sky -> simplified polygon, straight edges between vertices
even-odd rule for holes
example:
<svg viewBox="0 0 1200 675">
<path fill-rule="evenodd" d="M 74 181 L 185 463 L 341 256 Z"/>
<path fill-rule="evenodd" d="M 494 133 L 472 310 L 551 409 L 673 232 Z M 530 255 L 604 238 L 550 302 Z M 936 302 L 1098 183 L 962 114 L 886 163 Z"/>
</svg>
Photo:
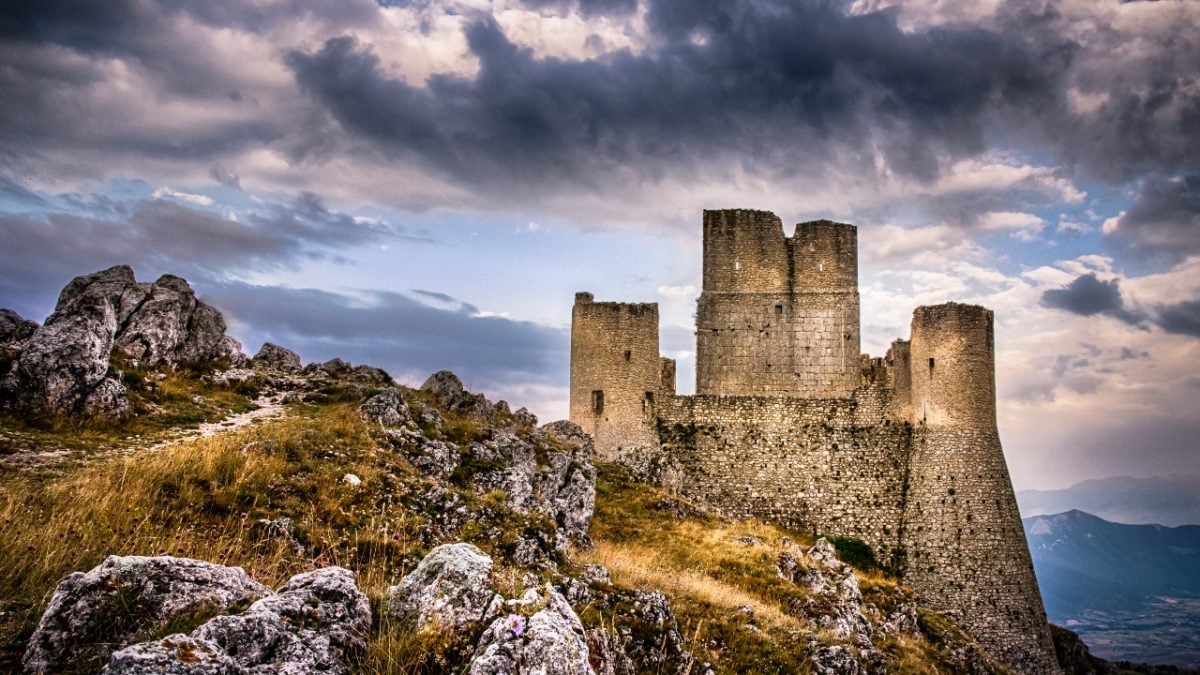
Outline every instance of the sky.
<svg viewBox="0 0 1200 675">
<path fill-rule="evenodd" d="M 127 262 L 144 281 L 168 272 L 186 277 L 252 354 L 266 340 L 292 347 L 307 361 L 339 357 L 383 367 L 409 385 L 444 367 L 490 397 L 530 408 L 545 421 L 566 416 L 571 302 L 584 289 L 601 299 L 660 303 L 662 352 L 679 360 L 679 390 L 692 391 L 703 208 L 774 210 L 787 224 L 826 217 L 858 225 L 864 351 L 880 356 L 895 337 L 907 337 L 913 307 L 955 300 L 994 309 L 1000 430 L 1016 488 L 1051 489 L 1103 476 L 1200 474 L 1200 11 L 1200 2 L 869 0 L 466 0 L 459 2 L 336 0 L 7 0 L 0 14 L 0 305 L 41 321 L 71 277 Z"/>
</svg>

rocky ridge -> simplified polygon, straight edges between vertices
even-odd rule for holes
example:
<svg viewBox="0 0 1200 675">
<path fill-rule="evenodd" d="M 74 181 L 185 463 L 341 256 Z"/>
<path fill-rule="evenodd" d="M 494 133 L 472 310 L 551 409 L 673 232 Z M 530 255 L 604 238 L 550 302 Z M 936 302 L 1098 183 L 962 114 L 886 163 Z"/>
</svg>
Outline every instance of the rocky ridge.
<svg viewBox="0 0 1200 675">
<path fill-rule="evenodd" d="M 249 359 L 224 336 L 224 321 L 175 276 L 140 285 L 126 267 L 78 278 L 64 290 L 54 314 L 40 328 L 9 313 L 0 315 L 0 339 L 11 354 L 6 405 L 24 414 L 131 415 L 122 367 L 195 368 L 218 387 L 252 386 L 308 408 L 354 402 L 376 448 L 353 450 L 379 454 L 378 474 L 336 473 L 344 490 L 399 506 L 421 522 L 414 535 L 422 556 L 387 592 L 374 614 L 353 573 L 314 556 L 312 534 L 286 514 L 244 524 L 261 541 L 278 540 L 314 569 L 294 576 L 273 593 L 239 569 L 187 558 L 112 556 L 92 571 L 72 574 L 61 582 L 24 652 L 27 672 L 57 672 L 66 663 L 90 673 L 175 673 L 353 672 L 382 620 L 434 642 L 423 672 L 550 673 L 723 672 L 707 659 L 740 638 L 729 633 L 705 643 L 690 642 L 668 596 L 653 588 L 619 585 L 602 565 L 579 565 L 572 559 L 590 546 L 598 479 L 591 438 L 570 421 L 539 426 L 534 414 L 468 391 L 450 371 L 435 372 L 418 390 L 399 386 L 384 371 L 335 359 L 305 366 L 294 352 L 270 343 Z M 880 601 L 822 539 L 810 548 L 791 544 L 772 570 L 795 599 L 787 609 L 818 636 L 799 653 L 813 672 L 884 672 L 890 663 L 880 646 L 888 640 L 926 641 L 912 597 Z M 986 660 L 963 638 L 955 638 L 955 672 L 991 672 Z M 664 495 L 658 517 L 685 520 L 698 515 L 692 506 Z M 737 609 L 746 634 L 762 633 L 751 606 Z M 333 450 L 316 452 L 314 461 L 340 461 Z"/>
</svg>

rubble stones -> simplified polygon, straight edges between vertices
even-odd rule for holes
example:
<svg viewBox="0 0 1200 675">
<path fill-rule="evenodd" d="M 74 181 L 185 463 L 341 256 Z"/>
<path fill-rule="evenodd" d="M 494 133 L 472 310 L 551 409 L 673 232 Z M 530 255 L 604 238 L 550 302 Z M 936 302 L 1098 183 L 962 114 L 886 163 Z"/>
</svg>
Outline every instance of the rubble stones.
<svg viewBox="0 0 1200 675">
<path fill-rule="evenodd" d="M 268 595 L 270 591 L 250 578 L 243 570 L 195 560 L 171 557 L 109 556 L 101 565 L 85 573 L 74 573 L 59 583 L 30 641 L 24 659 L 26 669 L 33 673 L 59 672 L 66 667 L 93 663 L 97 668 L 106 661 L 111 652 L 177 620 L 216 615 Z"/>
</svg>

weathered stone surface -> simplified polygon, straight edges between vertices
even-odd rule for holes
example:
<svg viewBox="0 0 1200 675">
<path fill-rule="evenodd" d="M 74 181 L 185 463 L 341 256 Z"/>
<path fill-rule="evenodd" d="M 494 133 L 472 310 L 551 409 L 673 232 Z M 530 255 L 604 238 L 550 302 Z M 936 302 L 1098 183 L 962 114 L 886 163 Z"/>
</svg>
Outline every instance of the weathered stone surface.
<svg viewBox="0 0 1200 675">
<path fill-rule="evenodd" d="M 594 672 L 589 664 L 589 652 L 583 625 L 566 600 L 549 584 L 535 592 L 536 602 L 543 607 L 528 617 L 515 613 L 494 620 L 481 637 L 468 669 L 469 675 L 517 675 L 521 674 L 590 675 Z M 528 607 L 531 603 L 526 601 L 519 604 Z"/>
<path fill-rule="evenodd" d="M 297 675 L 316 672 L 339 674 L 349 673 L 356 658 L 364 652 L 371 623 L 369 600 L 355 585 L 353 572 L 339 567 L 330 567 L 294 576 L 275 594 L 257 601 L 242 614 L 219 616 L 205 623 L 187 636 L 177 635 L 127 648 L 115 653 L 104 673 L 108 675 L 148 675 L 152 673 L 245 673 L 249 674 L 284 673 Z"/>
<path fill-rule="evenodd" d="M 842 645 L 829 645 L 816 648 L 810 656 L 811 672 L 815 675 L 863 675 L 867 672 L 860 663 L 851 649 Z"/>
<path fill-rule="evenodd" d="M 264 344 L 251 360 L 252 364 L 256 367 L 283 372 L 298 372 L 301 368 L 300 356 L 293 351 L 275 344 L 268 342 Z"/>
<path fill-rule="evenodd" d="M 359 412 L 367 421 L 391 427 L 401 426 L 410 421 L 411 416 L 399 387 L 390 387 L 370 398 L 360 406 Z"/>
<path fill-rule="evenodd" d="M 37 322 L 25 319 L 16 312 L 10 309 L 0 308 L 0 347 L 8 347 L 18 351 L 24 346 L 39 326 Z"/>
<path fill-rule="evenodd" d="M 536 509 L 554 518 L 556 525 L 557 547 L 564 550 L 568 543 L 589 544 L 588 531 L 595 507 L 597 473 L 592 460 L 593 450 L 590 438 L 578 426 L 564 420 L 542 427 L 543 431 L 566 446 L 567 450 L 546 453 L 543 464 L 536 469 L 533 497 Z"/>
<path fill-rule="evenodd" d="M 116 338 L 116 345 L 129 357 L 141 365 L 154 366 L 181 364 L 199 364 L 218 357 L 226 325 L 224 319 L 216 309 L 197 300 L 194 292 L 185 279 L 171 275 L 164 275 L 146 289 L 145 295 L 131 314 L 123 321 Z"/>
<path fill-rule="evenodd" d="M 170 557 L 110 556 L 99 566 L 85 573 L 74 573 L 59 583 L 30 641 L 24 659 L 26 670 L 36 673 L 58 672 L 66 667 L 93 664 L 96 669 L 105 662 L 111 652 L 175 621 L 208 617 L 244 605 L 269 594 L 270 590 L 254 581 L 242 570 L 195 560 Z"/>
<path fill-rule="evenodd" d="M 244 353 L 242 344 L 235 338 L 226 334 L 218 343 L 215 349 L 214 357 L 218 359 L 224 358 L 228 360 L 230 368 L 245 368 L 249 366 L 251 358 Z"/>
<path fill-rule="evenodd" d="M 121 418 L 131 413 L 131 406 L 124 385 L 107 376 L 95 386 L 84 401 L 83 412 L 85 416 L 96 418 Z"/>
<path fill-rule="evenodd" d="M 421 386 L 421 389 L 432 393 L 440 406 L 449 411 L 481 419 L 491 418 L 493 408 L 483 395 L 472 393 L 465 390 L 461 381 L 452 371 L 439 371 L 431 375 Z"/>
<path fill-rule="evenodd" d="M 835 549 L 826 539 L 821 538 L 806 553 L 812 565 L 802 565 L 792 553 L 784 551 L 776 565 L 780 576 L 808 589 L 812 595 L 804 601 L 794 601 L 790 609 L 793 614 L 812 619 L 817 626 L 830 632 L 833 637 L 853 642 L 864 647 L 871 646 L 872 627 L 863 613 L 863 600 L 857 577 L 851 568 L 837 559 Z"/>
<path fill-rule="evenodd" d="M 27 413 L 122 415 L 130 411 L 123 385 L 109 373 L 111 357 L 116 350 L 140 366 L 202 365 L 225 356 L 232 357 L 236 343 L 225 336 L 225 322 L 217 310 L 197 299 L 193 290 L 184 279 L 166 274 L 152 284 L 137 283 L 129 266 L 118 266 L 73 280 L 63 289 L 53 314 L 31 336 L 0 385 L 11 405 Z M 29 327 L 21 324 L 21 332 Z"/>
<path fill-rule="evenodd" d="M 542 428 L 543 433 L 555 438 L 563 434 L 562 449 L 534 438 L 533 442 L 504 430 L 496 430 L 489 439 L 471 444 L 467 451 L 467 461 L 473 466 L 484 467 L 471 476 L 471 485 L 480 491 L 503 490 L 509 507 L 521 510 L 541 512 L 552 518 L 556 525 L 554 548 L 565 552 L 570 543 L 588 545 L 587 531 L 594 511 L 596 470 L 593 464 L 590 439 L 570 422 L 559 422 Z"/>
<path fill-rule="evenodd" d="M 455 543 L 436 547 L 420 562 L 416 568 L 388 591 L 387 612 L 405 624 L 419 630 L 431 627 L 458 630 L 483 622 L 488 618 L 488 611 L 501 600 L 495 591 L 491 577 L 493 563 L 491 558 L 474 546 L 466 543 Z"/>
<path fill-rule="evenodd" d="M 118 267 L 92 275 L 75 279 L 62 293 L 56 310 L 41 328 L 36 331 L 0 386 L 15 407 L 31 414 L 69 414 L 79 412 L 87 398 L 108 372 L 110 355 L 119 324 L 120 312 L 131 311 L 135 303 L 128 291 L 137 289 L 129 267 Z"/>
</svg>

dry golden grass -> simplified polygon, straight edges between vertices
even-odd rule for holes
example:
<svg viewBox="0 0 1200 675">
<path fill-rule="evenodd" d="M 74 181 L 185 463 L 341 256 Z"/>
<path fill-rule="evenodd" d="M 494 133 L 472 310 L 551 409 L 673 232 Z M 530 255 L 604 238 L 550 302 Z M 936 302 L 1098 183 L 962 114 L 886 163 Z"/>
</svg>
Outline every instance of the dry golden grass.
<svg viewBox="0 0 1200 675">
<path fill-rule="evenodd" d="M 736 586 L 719 581 L 701 571 L 694 569 L 680 569 L 658 551 L 642 547 L 623 545 L 601 541 L 580 556 L 581 562 L 602 564 L 609 569 L 615 583 L 623 586 L 655 588 L 671 596 L 684 596 L 733 613 L 741 606 L 752 606 L 757 617 L 771 627 L 797 630 L 804 627 L 801 621 L 784 613 L 777 604 L 765 600 Z"/>
</svg>

